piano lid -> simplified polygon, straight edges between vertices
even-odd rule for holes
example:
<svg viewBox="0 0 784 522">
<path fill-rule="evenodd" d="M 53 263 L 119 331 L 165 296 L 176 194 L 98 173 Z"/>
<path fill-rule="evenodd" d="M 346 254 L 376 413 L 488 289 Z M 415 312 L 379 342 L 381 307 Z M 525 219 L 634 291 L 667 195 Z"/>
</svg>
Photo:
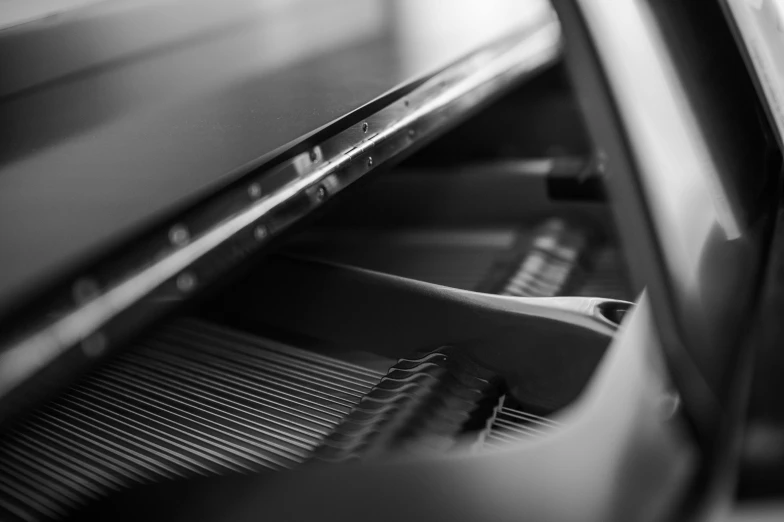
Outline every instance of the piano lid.
<svg viewBox="0 0 784 522">
<path fill-rule="evenodd" d="M 251 168 L 281 155 L 320 129 L 359 109 L 385 105 L 383 95 L 402 94 L 465 54 L 540 19 L 547 7 L 541 2 L 459 0 L 446 4 L 433 0 L 229 0 L 217 3 L 207 0 L 74 1 L 52 12 L 48 2 L 4 2 L 0 9 L 5 28 L 0 31 L 0 63 L 4 73 L 0 83 L 0 315 L 20 299 L 156 223 L 230 183 Z"/>
<path fill-rule="evenodd" d="M 757 117 L 757 99 L 738 50 L 718 4 L 709 3 L 590 0 L 559 0 L 556 4 L 564 26 L 567 56 L 588 125 L 601 157 L 618 224 L 634 276 L 648 288 L 671 371 L 685 405 L 700 434 L 707 439 L 716 437 L 721 423 L 735 415 L 743 393 L 737 393 L 749 367 L 745 343 L 754 319 L 774 196 L 771 184 L 777 175 L 764 126 Z"/>
<path fill-rule="evenodd" d="M 780 139 L 784 134 L 784 61 L 784 2 L 777 0 L 722 0 L 724 5 L 736 31 L 763 97 Z"/>
<path fill-rule="evenodd" d="M 119 99 L 132 111 L 23 158 L 8 162 L 0 180 L 9 190 L 0 195 L 2 262 L 0 315 L 3 325 L 0 342 L 0 424 L 12 416 L 21 404 L 56 380 L 31 377 L 70 365 L 78 367 L 107 353 L 168 309 L 225 275 L 291 225 L 372 170 L 415 146 L 427 142 L 550 64 L 560 55 L 560 25 L 545 2 L 515 23 L 494 25 L 499 32 L 478 39 L 490 42 L 477 48 L 464 42 L 425 57 L 414 44 L 436 50 L 444 41 L 430 41 L 433 29 L 404 21 L 421 12 L 424 2 L 386 3 L 380 20 L 394 20 L 393 30 L 315 54 L 313 59 L 263 68 L 257 63 L 242 75 L 210 54 L 216 43 L 191 44 L 153 56 L 178 69 L 155 69 L 146 54 L 128 63 L 150 73 L 137 76 L 109 67 L 76 72 L 86 61 L 72 63 L 73 72 L 5 97 L 8 107 L 43 93 L 71 93 L 78 109 L 67 118 L 71 105 L 53 107 L 63 119 L 51 122 L 73 124 L 81 109 L 105 108 L 99 90 L 78 90 L 100 77 L 129 97 Z M 240 76 L 212 78 L 203 85 L 191 85 L 215 69 Z M 232 28 L 227 54 L 262 48 L 237 45 Z M 18 295 L 31 298 L 17 312 L 6 315 Z M 468 26 L 441 19 L 446 34 Z M 472 49 L 449 63 L 440 63 L 457 49 Z M 499 4 L 481 4 L 497 15 L 505 13 Z M 55 134 L 33 133 L 25 135 L 43 141 Z M 179 102 L 170 88 L 182 88 L 184 102 Z M 150 82 L 128 87 L 122 78 Z M 195 53 L 190 62 L 181 57 L 182 50 Z M 43 288 L 39 296 L 24 292 L 31 288 Z M 34 76 L 18 77 L 19 87 Z M 61 274 L 55 285 L 41 284 Z M 257 35 L 258 26 L 251 24 L 251 36 Z M 127 239 L 142 228 L 137 240 Z"/>
</svg>

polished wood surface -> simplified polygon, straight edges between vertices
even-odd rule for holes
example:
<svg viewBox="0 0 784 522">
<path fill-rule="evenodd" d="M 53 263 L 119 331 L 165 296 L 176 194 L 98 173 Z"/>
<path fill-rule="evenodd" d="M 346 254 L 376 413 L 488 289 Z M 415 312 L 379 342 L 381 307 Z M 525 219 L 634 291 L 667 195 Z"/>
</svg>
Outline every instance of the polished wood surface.
<svg viewBox="0 0 784 522">
<path fill-rule="evenodd" d="M 16 26 L 0 32 L 0 60 L 6 73 L 0 88 L 0 313 L 14 306 L 17 300 L 111 248 L 239 177 L 249 166 L 261 164 L 307 139 L 315 131 L 387 95 L 404 92 L 461 56 L 532 22 L 542 10 L 539 2 L 461 0 L 448 3 L 418 0 L 253 2 L 238 0 L 222 3 L 220 14 L 211 2 L 162 1 L 131 4 L 109 1 L 78 8 L 55 17 Z"/>
</svg>

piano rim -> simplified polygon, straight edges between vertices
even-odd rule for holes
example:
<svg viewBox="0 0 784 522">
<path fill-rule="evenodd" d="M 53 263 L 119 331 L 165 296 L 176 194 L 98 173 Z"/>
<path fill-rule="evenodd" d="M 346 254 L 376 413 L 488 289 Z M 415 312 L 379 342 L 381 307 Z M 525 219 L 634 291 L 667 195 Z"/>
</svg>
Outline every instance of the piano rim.
<svg viewBox="0 0 784 522">
<path fill-rule="evenodd" d="M 227 190 L 194 206 L 173 221 L 154 228 L 138 248 L 102 259 L 80 275 L 44 293 L 30 305 L 32 319 L 7 329 L 0 340 L 0 426 L 12 421 L 32 403 L 39 402 L 66 384 L 35 378 L 59 360 L 72 368 L 86 367 L 115 350 L 131 332 L 137 332 L 242 262 L 292 225 L 317 209 L 327 200 L 403 151 L 413 150 L 462 121 L 527 78 L 556 62 L 561 52 L 561 27 L 551 11 L 534 25 L 507 36 L 460 59 L 371 115 L 282 162 L 291 151 L 282 151 L 261 165 L 245 165 L 246 174 Z M 267 194 L 264 187 L 271 179 L 285 181 Z M 341 122 L 357 114 L 351 114 L 329 126 L 339 128 Z M 32 386 L 31 381 L 50 381 L 45 385 Z"/>
</svg>

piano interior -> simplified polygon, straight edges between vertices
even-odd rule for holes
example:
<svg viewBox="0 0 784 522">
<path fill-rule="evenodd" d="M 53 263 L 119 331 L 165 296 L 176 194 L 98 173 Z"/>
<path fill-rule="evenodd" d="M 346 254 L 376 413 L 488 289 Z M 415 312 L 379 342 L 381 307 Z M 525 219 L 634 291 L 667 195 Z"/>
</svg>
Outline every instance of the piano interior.
<svg viewBox="0 0 784 522">
<path fill-rule="evenodd" d="M 510 323 L 503 296 L 526 297 L 588 296 L 631 302 L 639 289 L 630 282 L 605 199 L 601 179 L 561 64 L 544 71 L 439 138 L 355 186 L 198 296 L 131 340 L 126 347 L 78 379 L 67 390 L 17 422 L 0 442 L 0 519 L 38 521 L 82 516 L 82 511 L 131 488 L 187 478 L 275 471 L 334 462 L 395 459 L 502 451 L 508 445 L 545 438 L 560 430 L 559 414 L 577 399 L 597 364 L 610 338 L 586 339 L 585 351 L 573 346 L 546 346 L 554 352 L 582 353 L 550 375 L 556 363 L 537 360 L 541 351 L 524 346 L 551 342 Z M 525 369 L 502 370 L 450 345 L 450 337 L 467 337 L 476 321 L 484 325 Z M 471 300 L 477 295 L 499 295 L 483 312 Z M 611 323 L 620 321 L 625 307 L 606 311 Z M 580 336 L 566 336 L 561 343 L 581 343 Z"/>
</svg>

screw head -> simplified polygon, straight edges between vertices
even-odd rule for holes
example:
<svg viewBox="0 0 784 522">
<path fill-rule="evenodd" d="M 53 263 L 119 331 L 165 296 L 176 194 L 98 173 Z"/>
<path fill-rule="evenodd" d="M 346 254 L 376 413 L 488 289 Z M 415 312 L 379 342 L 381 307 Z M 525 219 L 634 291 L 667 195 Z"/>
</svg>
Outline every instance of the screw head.
<svg viewBox="0 0 784 522">
<path fill-rule="evenodd" d="M 83 353 L 89 357 L 96 357 L 100 355 L 105 351 L 108 344 L 108 340 L 104 334 L 100 332 L 96 332 L 83 340 L 81 346 Z"/>
<path fill-rule="evenodd" d="M 310 157 L 311 162 L 313 162 L 317 161 L 318 157 L 316 150 L 311 150 L 309 154 L 309 159 Z"/>
<path fill-rule="evenodd" d="M 316 194 L 316 196 L 319 201 L 323 201 L 327 197 L 328 193 L 326 188 L 322 185 L 318 187 Z"/>
<path fill-rule="evenodd" d="M 367 163 L 368 168 L 372 167 L 373 163 L 373 158 L 368 156 Z"/>
<path fill-rule="evenodd" d="M 188 242 L 190 235 L 188 229 L 181 225 L 176 225 L 170 229 L 169 234 L 169 239 L 172 244 L 176 246 L 181 246 Z"/>
<path fill-rule="evenodd" d="M 369 127 L 368 123 L 367 122 L 363 122 L 361 128 L 363 133 L 365 133 L 368 131 Z"/>
<path fill-rule="evenodd" d="M 176 284 L 177 287 L 181 292 L 186 293 L 192 291 L 196 286 L 197 282 L 196 278 L 192 273 L 188 272 L 183 272 L 177 277 Z"/>
<path fill-rule="evenodd" d="M 75 282 L 72 288 L 73 299 L 79 304 L 84 303 L 93 299 L 100 293 L 100 290 L 97 282 L 92 279 L 86 278 L 82 278 Z"/>
<path fill-rule="evenodd" d="M 607 165 L 607 156 L 605 152 L 600 150 L 597 154 L 596 159 L 596 169 L 599 174 L 605 174 Z"/>
<path fill-rule="evenodd" d="M 260 184 L 258 183 L 251 183 L 248 188 L 248 192 L 249 196 L 253 199 L 258 199 L 262 194 L 262 189 Z"/>
<path fill-rule="evenodd" d="M 266 239 L 269 234 L 269 232 L 266 226 L 262 224 L 255 226 L 253 233 L 254 238 L 260 241 Z"/>
</svg>

